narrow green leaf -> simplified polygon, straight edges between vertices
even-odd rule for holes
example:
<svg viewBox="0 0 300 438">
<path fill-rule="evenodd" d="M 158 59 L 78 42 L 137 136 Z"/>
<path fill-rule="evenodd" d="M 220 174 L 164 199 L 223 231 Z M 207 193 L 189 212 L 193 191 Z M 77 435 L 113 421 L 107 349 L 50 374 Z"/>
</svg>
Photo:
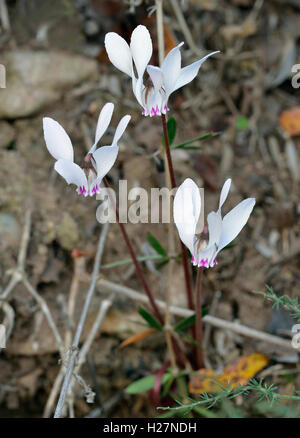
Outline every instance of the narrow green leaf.
<svg viewBox="0 0 300 438">
<path fill-rule="evenodd" d="M 150 233 L 149 234 L 148 232 L 147 237 L 148 242 L 155 251 L 161 256 L 165 258 L 169 257 L 167 252 L 156 238 Z"/>
<path fill-rule="evenodd" d="M 174 328 L 175 331 L 179 332 L 184 330 L 195 324 L 195 318 L 196 320 L 195 314 L 194 314 L 190 316 L 186 318 L 185 318 L 178 323 Z"/>
<path fill-rule="evenodd" d="M 172 147 L 172 142 L 173 144 L 176 135 L 177 127 L 177 123 L 174 117 L 170 117 L 167 122 L 167 128 L 168 136 L 170 147 Z M 162 143 L 164 147 L 165 146 L 165 142 L 163 137 L 162 139 Z"/>
<path fill-rule="evenodd" d="M 169 379 L 167 380 L 165 385 L 164 385 L 161 395 L 162 399 L 163 398 L 167 395 L 168 395 L 170 389 L 174 381 L 175 377 L 174 375 L 170 375 Z"/>
<path fill-rule="evenodd" d="M 195 324 L 196 315 L 194 314 L 185 318 L 178 323 L 174 328 L 174 330 L 180 332 L 187 329 L 188 328 Z M 202 310 L 202 316 L 205 316 L 208 312 L 208 306 L 204 306 Z"/>
<path fill-rule="evenodd" d="M 140 379 L 130 384 L 125 390 L 128 394 L 138 394 L 149 390 L 153 388 L 154 386 L 155 381 L 156 377 L 155 375 L 150 375 L 152 376 L 147 376 Z M 169 373 L 165 373 L 162 378 L 162 382 L 163 384 L 170 378 L 170 374 Z"/>
<path fill-rule="evenodd" d="M 161 325 L 157 319 L 146 310 L 144 308 L 140 307 L 138 309 L 138 313 L 141 315 L 151 328 L 153 328 L 159 331 L 163 331 L 163 329 Z"/>
<path fill-rule="evenodd" d="M 193 138 L 181 143 L 176 145 L 173 145 L 170 147 L 175 149 L 178 148 L 185 148 L 186 146 L 191 147 L 194 142 L 199 141 L 205 140 L 219 135 L 221 133 L 217 132 L 211 132 L 213 133 L 209 133 Z M 196 145 L 195 147 L 197 147 Z"/>
<path fill-rule="evenodd" d="M 181 148 L 179 149 L 190 150 L 202 150 L 203 148 L 203 146 L 189 145 L 184 145 L 181 147 L 179 147 L 176 149 Z"/>
</svg>

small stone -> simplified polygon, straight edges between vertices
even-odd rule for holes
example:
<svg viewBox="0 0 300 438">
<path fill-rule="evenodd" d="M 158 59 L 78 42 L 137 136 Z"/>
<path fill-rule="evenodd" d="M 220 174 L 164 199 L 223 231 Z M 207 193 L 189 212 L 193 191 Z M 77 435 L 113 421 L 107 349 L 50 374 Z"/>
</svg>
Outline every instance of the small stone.
<svg viewBox="0 0 300 438">
<path fill-rule="evenodd" d="M 87 36 L 94 36 L 99 33 L 99 26 L 97 22 L 94 20 L 90 19 L 86 21 L 84 27 L 84 31 Z"/>
<path fill-rule="evenodd" d="M 62 51 L 35 51 L 20 49 L 2 55 L 1 62 L 6 67 L 7 75 L 7 81 L 6 88 L 1 90 L 0 109 L 0 118 L 12 119 L 29 116 L 36 113 L 46 106 L 60 99 L 67 90 L 89 79 L 96 79 L 98 75 L 98 65 L 96 61 L 83 56 L 72 54 Z"/>
<path fill-rule="evenodd" d="M 79 239 L 79 231 L 78 226 L 74 219 L 67 213 L 63 213 L 63 218 L 57 229 L 57 237 L 60 244 L 64 249 L 68 250 L 72 250 L 78 241 Z"/>
<path fill-rule="evenodd" d="M 1 121 L 0 124 L 0 149 L 8 147 L 15 137 L 15 132 L 12 126 L 8 123 L 4 121 Z"/>
</svg>

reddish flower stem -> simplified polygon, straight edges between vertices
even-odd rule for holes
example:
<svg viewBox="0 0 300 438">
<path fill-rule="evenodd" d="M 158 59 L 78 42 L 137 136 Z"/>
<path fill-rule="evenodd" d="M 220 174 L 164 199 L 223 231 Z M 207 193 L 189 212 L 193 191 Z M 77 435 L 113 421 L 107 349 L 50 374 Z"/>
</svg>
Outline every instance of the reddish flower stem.
<svg viewBox="0 0 300 438">
<path fill-rule="evenodd" d="M 187 299 L 189 308 L 192 310 L 194 309 L 194 305 L 192 292 L 191 279 L 190 275 L 188 262 L 187 251 L 185 245 L 180 241 L 181 245 L 182 261 L 184 272 L 186 287 Z M 169 141 L 167 127 L 166 118 L 163 113 L 161 116 L 162 121 L 164 138 L 165 142 L 165 147 L 168 164 L 169 169 L 172 188 L 177 188 L 176 183 L 171 154 Z"/>
<path fill-rule="evenodd" d="M 196 342 L 202 346 L 203 338 L 202 315 L 202 282 L 203 268 L 198 268 L 197 271 L 195 290 L 196 313 Z M 203 350 L 197 344 L 196 353 L 196 357 L 197 365 L 198 369 L 204 368 L 204 354 Z"/>
<path fill-rule="evenodd" d="M 131 257 L 136 269 L 137 274 L 144 289 L 148 297 L 154 313 L 159 321 L 163 326 L 164 320 L 155 301 L 152 293 L 150 289 L 146 280 L 139 262 L 138 261 L 134 250 L 132 246 L 126 231 L 123 223 L 121 223 L 119 217 L 119 213 L 117 205 L 114 203 L 115 210 L 116 214 L 116 218 L 118 223 L 125 242 L 129 251 Z M 110 188 L 110 187 L 105 177 L 103 181 L 106 188 Z M 114 201 L 110 198 L 112 203 Z"/>
</svg>

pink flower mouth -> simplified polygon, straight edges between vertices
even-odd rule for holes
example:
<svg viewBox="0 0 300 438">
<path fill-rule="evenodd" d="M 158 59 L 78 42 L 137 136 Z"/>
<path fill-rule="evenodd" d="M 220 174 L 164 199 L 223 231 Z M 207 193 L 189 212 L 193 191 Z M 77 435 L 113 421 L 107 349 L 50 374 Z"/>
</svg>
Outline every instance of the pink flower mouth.
<svg viewBox="0 0 300 438">
<path fill-rule="evenodd" d="M 79 192 L 81 195 L 85 195 L 86 193 L 87 192 L 85 187 L 83 186 L 81 187 L 79 187 Z"/>
<path fill-rule="evenodd" d="M 93 188 L 91 192 L 92 195 L 97 194 L 99 190 L 99 187 L 97 183 Z"/>
</svg>

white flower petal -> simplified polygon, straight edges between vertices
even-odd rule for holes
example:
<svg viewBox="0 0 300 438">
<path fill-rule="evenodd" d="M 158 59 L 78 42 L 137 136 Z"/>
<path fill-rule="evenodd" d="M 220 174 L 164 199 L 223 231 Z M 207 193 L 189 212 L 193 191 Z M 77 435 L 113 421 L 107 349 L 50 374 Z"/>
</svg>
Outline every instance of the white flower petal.
<svg viewBox="0 0 300 438">
<path fill-rule="evenodd" d="M 170 51 L 169 52 L 164 60 L 161 68 L 163 73 L 164 78 L 164 82 L 165 90 L 168 97 L 172 92 L 179 77 L 181 69 L 181 57 L 180 48 L 184 43 L 182 42 Z"/>
<path fill-rule="evenodd" d="M 230 178 L 226 180 L 222 188 L 220 196 L 219 206 L 219 210 L 221 210 L 222 207 L 227 198 L 230 188 L 232 180 Z"/>
<path fill-rule="evenodd" d="M 138 102 L 142 107 L 143 105 L 143 100 L 142 98 L 144 86 L 143 83 L 143 76 L 141 76 L 137 79 L 133 76 L 132 80 L 132 84 L 133 92 Z"/>
<path fill-rule="evenodd" d="M 95 142 L 91 149 L 90 148 L 89 153 L 93 153 L 96 149 L 99 141 L 102 137 L 107 129 L 110 123 L 112 116 L 114 108 L 114 104 L 109 102 L 105 104 L 100 113 L 98 119 L 95 136 Z"/>
<path fill-rule="evenodd" d="M 72 144 L 70 139 L 68 135 L 62 126 L 57 122 L 51 118 L 45 117 L 43 120 L 43 124 L 44 136 L 47 148 L 50 154 L 57 160 L 64 159 L 72 161 L 74 160 L 74 153 Z"/>
<path fill-rule="evenodd" d="M 111 62 L 118 69 L 131 77 L 132 75 L 132 57 L 131 52 L 129 46 L 125 40 L 120 36 L 117 33 L 111 32 L 106 34 L 105 39 L 105 45 L 106 51 Z"/>
<path fill-rule="evenodd" d="M 92 196 L 98 193 L 99 192 L 101 183 L 103 179 L 103 178 L 100 174 L 100 176 L 95 178 L 90 184 L 90 190 L 89 195 Z"/>
<path fill-rule="evenodd" d="M 150 65 L 147 67 L 147 71 L 152 81 L 154 88 L 155 92 L 158 92 L 162 86 L 163 84 L 163 75 L 162 70 L 158 67 Z"/>
<path fill-rule="evenodd" d="M 114 146 L 104 146 L 99 148 L 93 153 L 93 157 L 95 161 L 97 170 L 97 178 L 101 178 L 102 179 L 110 170 L 114 164 L 116 160 L 118 153 L 119 149 L 117 145 L 112 145 Z"/>
<path fill-rule="evenodd" d="M 114 104 L 110 102 L 107 102 L 103 107 L 99 115 L 96 130 L 95 139 L 95 143 L 97 143 L 101 138 L 104 134 L 108 127 L 110 123 L 114 109 Z"/>
<path fill-rule="evenodd" d="M 178 230 L 180 238 L 184 244 L 188 247 L 192 255 L 194 255 L 195 232 L 201 209 L 201 198 L 198 187 L 192 180 L 188 178 L 179 187 L 174 198 L 173 211 L 174 221 Z"/>
<path fill-rule="evenodd" d="M 112 145 L 116 145 L 123 134 L 131 118 L 131 116 L 129 115 L 125 115 L 120 121 L 116 129 L 112 144 Z"/>
<path fill-rule="evenodd" d="M 137 71 L 138 77 L 142 77 L 145 71 L 146 67 L 149 62 L 152 55 L 152 41 L 148 30 L 144 25 L 139 25 L 133 30 L 131 37 L 130 48 L 135 65 Z"/>
<path fill-rule="evenodd" d="M 222 230 L 217 252 L 221 251 L 224 247 L 228 245 L 240 232 L 247 222 L 255 204 L 255 198 L 248 198 L 241 202 L 229 212 L 224 216 L 222 223 Z"/>
<path fill-rule="evenodd" d="M 182 68 L 179 76 L 176 82 L 172 91 L 173 92 L 178 89 L 190 82 L 196 77 L 201 66 L 205 61 L 208 58 L 213 55 L 217 53 L 219 53 L 219 51 L 215 51 L 207 55 L 200 60 L 197 61 L 186 67 Z"/>
<path fill-rule="evenodd" d="M 85 174 L 81 167 L 71 161 L 63 159 L 59 159 L 55 164 L 54 168 L 66 181 L 69 184 L 75 184 L 78 188 L 83 187 L 85 188 L 87 195 L 87 179 Z"/>
<path fill-rule="evenodd" d="M 222 230 L 222 220 L 221 215 L 217 212 L 210 212 L 207 217 L 207 218 L 209 237 L 208 247 L 210 247 L 215 244 L 219 242 Z"/>
</svg>

